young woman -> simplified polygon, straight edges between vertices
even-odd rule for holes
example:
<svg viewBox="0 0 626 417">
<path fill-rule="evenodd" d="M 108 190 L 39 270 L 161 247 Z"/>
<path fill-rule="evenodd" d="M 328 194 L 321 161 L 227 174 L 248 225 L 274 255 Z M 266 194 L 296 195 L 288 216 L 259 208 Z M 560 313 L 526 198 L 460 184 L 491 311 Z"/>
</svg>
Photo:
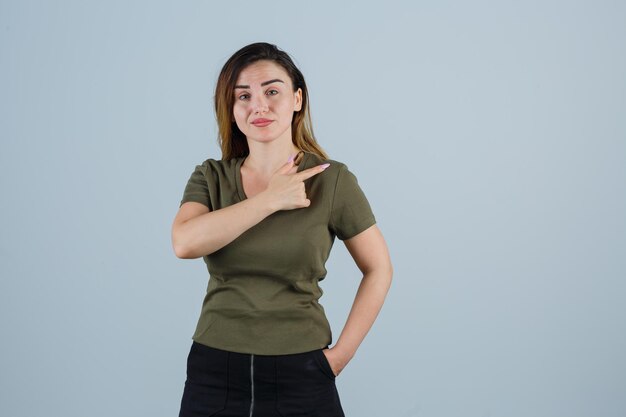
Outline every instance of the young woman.
<svg viewBox="0 0 626 417">
<path fill-rule="evenodd" d="M 172 229 L 172 244 L 177 257 L 187 259 L 203 257 L 209 272 L 208 286 L 187 361 L 187 376 L 181 402 L 180 417 L 279 417 L 302 416 L 337 417 L 344 416 L 335 381 L 353 356 L 378 315 L 391 284 L 392 268 L 387 247 L 370 206 L 354 175 L 345 164 L 328 158 L 314 137 L 308 107 L 308 93 L 304 78 L 287 53 L 268 43 L 255 43 L 238 50 L 223 66 L 216 85 L 215 104 L 222 158 L 218 160 L 211 158 L 196 166 L 188 181 Z M 331 329 L 319 299 L 323 293 L 318 282 L 326 277 L 325 264 L 336 236 L 343 241 L 363 275 L 353 306 L 341 335 L 333 347 Z"/>
</svg>

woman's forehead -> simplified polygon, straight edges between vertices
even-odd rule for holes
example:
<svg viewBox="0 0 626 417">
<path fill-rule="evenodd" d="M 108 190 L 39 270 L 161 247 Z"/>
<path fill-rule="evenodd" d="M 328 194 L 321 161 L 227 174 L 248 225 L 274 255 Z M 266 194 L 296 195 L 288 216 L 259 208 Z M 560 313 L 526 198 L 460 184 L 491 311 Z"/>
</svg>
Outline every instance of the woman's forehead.
<svg viewBox="0 0 626 417">
<path fill-rule="evenodd" d="M 250 84 L 264 84 L 268 81 L 277 79 L 282 81 L 286 84 L 290 82 L 290 79 L 286 71 L 279 65 L 271 61 L 259 61 L 249 65 L 242 70 L 239 75 L 236 83 L 238 86 L 243 85 L 247 85 L 249 89 Z"/>
</svg>

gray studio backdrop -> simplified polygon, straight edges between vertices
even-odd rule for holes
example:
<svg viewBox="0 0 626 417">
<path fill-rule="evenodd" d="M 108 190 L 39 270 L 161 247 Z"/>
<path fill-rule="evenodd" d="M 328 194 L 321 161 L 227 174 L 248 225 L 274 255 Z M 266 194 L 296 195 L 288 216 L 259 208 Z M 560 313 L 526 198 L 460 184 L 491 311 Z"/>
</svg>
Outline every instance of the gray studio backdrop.
<svg viewBox="0 0 626 417">
<path fill-rule="evenodd" d="M 184 383 L 186 359 L 208 279 L 203 260 L 177 260 L 170 245 L 170 228 L 186 182 L 195 165 L 210 157 L 220 158 L 212 101 L 216 77 L 225 60 L 240 47 L 255 41 L 270 41 L 290 53 L 308 80 L 316 137 L 332 158 L 346 163 L 359 179 L 389 245 L 395 268 L 394 281 L 380 316 L 354 358 L 336 380 L 347 417 L 620 417 L 626 415 L 626 143 L 626 6 L 614 1 L 447 2 L 294 2 L 130 1 L 4 1 L 0 2 L 1 201 L 0 416 L 131 417 L 177 416 Z M 361 277 L 343 244 L 337 240 L 329 262 L 323 302 L 337 341 Z"/>
</svg>

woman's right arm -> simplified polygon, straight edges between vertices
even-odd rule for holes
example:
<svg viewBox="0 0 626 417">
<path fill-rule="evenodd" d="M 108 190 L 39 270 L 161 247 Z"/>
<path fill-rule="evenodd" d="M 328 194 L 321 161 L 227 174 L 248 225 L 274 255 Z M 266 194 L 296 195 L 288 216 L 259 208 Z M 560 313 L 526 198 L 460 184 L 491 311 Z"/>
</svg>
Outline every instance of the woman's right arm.
<svg viewBox="0 0 626 417">
<path fill-rule="evenodd" d="M 266 217 L 279 210 L 287 210 L 308 207 L 311 203 L 306 195 L 304 181 L 309 178 L 324 171 L 328 164 L 319 165 L 296 173 L 297 167 L 293 165 L 292 159 L 271 176 L 267 189 L 238 203 L 212 211 L 206 205 L 196 202 L 189 201 L 182 204 L 174 220 L 172 228 L 172 244 L 177 257 L 183 259 L 192 259 L 208 255 L 220 249 L 230 243 L 247 230 L 260 222 Z"/>
<path fill-rule="evenodd" d="M 177 257 L 183 259 L 194 259 L 215 252 L 234 240 L 244 232 L 264 219 L 275 211 L 269 201 L 262 192 L 252 197 L 235 204 L 213 211 L 203 204 L 195 202 L 185 202 L 180 208 L 174 220 L 172 228 L 172 244 Z"/>
</svg>

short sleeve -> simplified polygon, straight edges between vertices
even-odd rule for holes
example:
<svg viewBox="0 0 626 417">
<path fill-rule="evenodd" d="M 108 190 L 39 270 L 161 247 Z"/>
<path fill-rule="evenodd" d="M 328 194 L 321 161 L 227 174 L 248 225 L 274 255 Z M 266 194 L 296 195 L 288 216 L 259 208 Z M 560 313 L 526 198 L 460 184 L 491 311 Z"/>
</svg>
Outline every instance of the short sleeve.
<svg viewBox="0 0 626 417">
<path fill-rule="evenodd" d="M 189 178 L 183 193 L 183 196 L 179 206 L 180 207 L 183 203 L 191 201 L 203 204 L 210 208 L 210 198 L 206 175 L 208 166 L 206 161 L 201 165 L 197 165 Z"/>
<path fill-rule="evenodd" d="M 376 223 L 376 219 L 369 203 L 364 193 L 358 183 L 356 176 L 344 164 L 340 167 L 334 194 L 329 225 L 332 230 L 340 240 L 346 240 L 356 235 Z"/>
</svg>

